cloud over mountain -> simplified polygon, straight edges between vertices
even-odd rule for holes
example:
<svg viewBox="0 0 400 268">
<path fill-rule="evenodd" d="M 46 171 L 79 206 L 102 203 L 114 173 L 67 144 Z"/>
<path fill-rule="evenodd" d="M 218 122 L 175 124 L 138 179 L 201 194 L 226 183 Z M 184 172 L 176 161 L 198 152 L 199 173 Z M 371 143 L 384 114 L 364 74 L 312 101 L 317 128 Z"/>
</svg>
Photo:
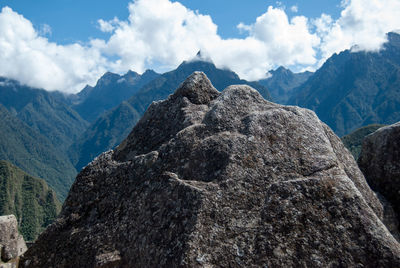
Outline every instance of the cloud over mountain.
<svg viewBox="0 0 400 268">
<path fill-rule="evenodd" d="M 211 17 L 189 9 L 180 3 L 167 0 L 135 0 L 129 4 L 129 17 L 125 19 L 116 17 L 110 21 L 98 19 L 98 29 L 110 35 L 108 39 L 94 39 L 85 44 L 75 43 L 68 45 L 61 45 L 51 42 L 45 37 L 46 31 L 36 30 L 30 21 L 8 7 L 1 9 L 0 17 L 0 75 L 16 79 L 27 85 L 53 90 L 75 92 L 83 88 L 86 83 L 93 84 L 106 71 L 123 73 L 130 69 L 141 72 L 148 68 L 153 68 L 160 72 L 174 68 L 180 63 L 193 57 L 199 49 L 203 55 L 211 58 L 218 67 L 228 67 L 247 80 L 259 79 L 264 77 L 267 70 L 280 66 L 315 69 L 331 54 L 352 47 L 356 50 L 378 50 L 386 40 L 386 33 L 400 28 L 400 2 L 396 0 L 343 0 L 341 16 L 336 20 L 324 13 L 318 18 L 309 18 L 295 14 L 288 15 L 284 6 L 266 7 L 266 11 L 249 24 L 239 23 L 236 28 L 244 34 L 242 38 L 223 39 L 218 32 L 218 27 L 213 21 Z"/>
<path fill-rule="evenodd" d="M 344 0 L 342 3 L 343 10 L 339 19 L 335 21 L 328 15 L 323 14 L 315 22 L 317 32 L 321 39 L 321 44 L 320 49 L 324 59 L 330 57 L 333 53 L 342 51 L 352 47 L 356 51 L 378 51 L 387 40 L 386 33 L 400 29 L 400 1 L 396 0 Z"/>
<path fill-rule="evenodd" d="M 240 39 L 222 39 L 217 32 L 217 25 L 213 22 L 211 17 L 188 9 L 178 2 L 172 2 L 168 0 L 137 0 L 129 5 L 130 16 L 127 21 L 114 21 L 106 22 L 99 20 L 101 29 L 108 32 L 113 28 L 113 33 L 110 39 L 104 43 L 103 51 L 108 54 L 116 55 L 121 59 L 113 65 L 116 71 L 131 68 L 142 72 L 145 67 L 156 63 L 168 68 L 174 67 L 181 62 L 190 58 L 199 50 L 211 57 L 217 65 L 231 68 L 241 76 L 247 79 L 258 79 L 264 76 L 266 71 L 276 65 L 314 64 L 316 61 L 314 48 L 318 45 L 319 41 L 317 36 L 309 32 L 307 18 L 299 16 L 289 20 L 284 10 L 271 7 L 251 25 L 238 24 L 238 28 L 249 33 L 246 38 Z"/>
<path fill-rule="evenodd" d="M 99 50 L 92 46 L 84 46 L 76 43 L 64 46 L 49 42 L 47 38 L 41 36 L 33 26 L 31 22 L 8 7 L 3 7 L 0 13 L 0 76 L 16 79 L 25 84 L 49 90 L 58 90 L 72 92 L 82 89 L 87 82 L 94 83 L 99 76 L 105 71 L 106 67 L 105 63 L 106 59 L 101 55 Z"/>
</svg>

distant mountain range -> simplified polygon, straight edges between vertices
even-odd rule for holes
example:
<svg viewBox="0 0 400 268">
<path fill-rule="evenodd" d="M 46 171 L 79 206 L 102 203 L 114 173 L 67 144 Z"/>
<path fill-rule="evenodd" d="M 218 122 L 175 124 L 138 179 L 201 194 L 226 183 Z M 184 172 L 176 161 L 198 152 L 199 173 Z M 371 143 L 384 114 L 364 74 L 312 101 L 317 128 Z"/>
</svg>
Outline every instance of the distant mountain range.
<svg viewBox="0 0 400 268">
<path fill-rule="evenodd" d="M 113 108 L 118 105 L 123 101 L 126 100 L 136 93 L 146 84 L 159 76 L 160 75 L 151 70 L 148 70 L 141 75 L 135 72 L 131 71 L 122 76 L 109 72 L 108 72 L 102 76 L 94 87 L 86 86 L 81 92 L 77 94 L 78 98 L 76 98 L 75 102 L 72 106 L 85 120 L 92 122 L 109 109 Z"/>
<path fill-rule="evenodd" d="M 314 73 L 307 71 L 299 73 L 293 73 L 292 71 L 281 66 L 275 70 L 269 71 L 270 76 L 269 78 L 260 80 L 259 83 L 265 86 L 269 91 L 271 95 L 273 101 L 280 104 L 286 104 L 291 96 L 293 95 L 293 90 L 303 84 Z"/>
<path fill-rule="evenodd" d="M 40 179 L 32 177 L 7 161 L 0 161 L 0 215 L 5 215 L 14 214 L 18 220 L 19 230 L 26 241 L 33 241 L 57 216 L 61 209 L 61 203 L 57 198 L 54 191 L 50 189 L 44 181 Z"/>
<path fill-rule="evenodd" d="M 60 199 L 64 199 L 77 171 L 101 153 L 118 145 L 127 135 L 152 102 L 166 98 L 194 71 L 203 71 L 219 91 L 232 84 L 247 84 L 259 91 L 264 98 L 283 104 L 294 104 L 311 109 L 340 136 L 347 134 L 353 130 L 371 123 L 388 124 L 400 120 L 400 35 L 391 32 L 388 36 L 389 41 L 381 52 L 353 52 L 348 50 L 334 55 L 316 72 L 294 73 L 283 67 L 270 71 L 271 77 L 255 82 L 240 79 L 234 72 L 218 68 L 210 61 L 197 56 L 194 60 L 184 62 L 174 70 L 163 74 L 158 74 L 150 70 L 140 75 L 132 71 L 122 75 L 107 73 L 102 76 L 94 87 L 88 86 L 77 94 L 71 95 L 31 88 L 20 84 L 16 81 L 0 77 L 0 158 L 9 161 L 29 174 L 42 178 L 56 191 Z"/>
<path fill-rule="evenodd" d="M 302 85 L 293 91 L 298 92 L 292 96 L 289 103 L 312 109 L 316 112 L 320 119 L 326 123 L 340 136 L 344 135 L 362 126 L 375 123 L 384 124 L 390 124 L 400 120 L 400 35 L 395 33 L 388 33 L 388 41 L 380 52 L 352 52 L 348 50 L 334 55 L 326 61 L 324 65 Z"/>
<path fill-rule="evenodd" d="M 266 99 L 271 99 L 269 92 L 266 87 L 257 82 L 249 82 L 241 79 L 233 71 L 218 69 L 212 62 L 201 60 L 194 60 L 192 61 L 184 62 L 175 70 L 166 73 L 158 77 L 142 87 L 139 91 L 126 101 L 115 108 L 107 112 L 91 125 L 77 142 L 71 146 L 69 151 L 75 167 L 79 170 L 99 154 L 118 145 L 129 133 L 133 127 L 150 104 L 154 101 L 164 99 L 170 94 L 191 74 L 195 71 L 201 71 L 205 73 L 218 90 L 222 90 L 226 87 L 233 84 L 247 84 L 258 90 Z"/>
</svg>

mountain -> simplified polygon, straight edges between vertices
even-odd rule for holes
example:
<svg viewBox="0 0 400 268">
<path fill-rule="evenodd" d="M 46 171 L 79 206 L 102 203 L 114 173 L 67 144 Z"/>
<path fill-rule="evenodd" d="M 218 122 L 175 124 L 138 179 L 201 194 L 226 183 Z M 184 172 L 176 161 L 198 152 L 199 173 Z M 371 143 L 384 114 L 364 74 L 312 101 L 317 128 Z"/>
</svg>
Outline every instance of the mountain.
<svg viewBox="0 0 400 268">
<path fill-rule="evenodd" d="M 76 175 L 76 171 L 66 155 L 53 145 L 50 140 L 29 126 L 14 115 L 9 112 L 5 107 L 0 104 L 0 159 L 8 161 L 30 174 L 36 177 L 42 178 L 57 192 L 59 199 L 64 199 Z"/>
<path fill-rule="evenodd" d="M 349 134 L 342 137 L 341 139 L 343 143 L 346 147 L 352 154 L 356 161 L 358 159 L 361 151 L 363 141 L 366 136 L 374 132 L 385 125 L 377 124 L 372 124 L 360 128 L 355 130 Z"/>
<path fill-rule="evenodd" d="M 340 137 L 362 126 L 370 124 L 390 124 L 400 120 L 400 35 L 395 33 L 389 33 L 387 42 L 379 52 L 353 52 L 349 50 L 334 55 L 326 61 L 324 65 L 300 87 L 296 89 L 298 93 L 289 102 L 315 111 L 322 121 L 326 122 Z"/>
<path fill-rule="evenodd" d="M 4 78 L 0 78 L 0 103 L 14 115 L 30 127 L 49 139 L 57 150 L 66 150 L 84 131 L 87 127 L 88 123 L 80 117 L 81 116 L 61 100 L 60 93 L 54 93 L 22 85 L 17 81 Z"/>
<path fill-rule="evenodd" d="M 127 136 L 132 128 L 141 116 L 128 102 L 123 101 L 119 106 L 104 114 L 90 127 L 86 130 L 82 136 L 73 144 L 69 150 L 70 157 L 78 170 L 80 169 L 104 151 L 114 147 L 120 143 L 122 138 Z"/>
<path fill-rule="evenodd" d="M 21 258 L 20 267 L 337 267 L 400 267 L 400 245 L 384 225 L 382 205 L 367 183 L 353 158 L 338 138 L 312 111 L 297 107 L 280 105 L 266 101 L 257 91 L 246 85 L 229 86 L 221 92 L 217 91 L 203 73 L 196 72 L 165 100 L 153 103 L 120 146 L 99 156 L 81 171 L 71 189 L 58 218 L 41 235 Z"/>
<path fill-rule="evenodd" d="M 106 113 L 95 121 L 86 131 L 77 142 L 73 144 L 69 150 L 76 168 L 79 170 L 100 153 L 113 148 L 121 142 L 127 135 L 151 103 L 165 98 L 173 92 L 189 75 L 195 71 L 202 71 L 207 75 L 217 89 L 221 90 L 230 85 L 235 84 L 242 84 L 249 85 L 257 89 L 264 98 L 271 99 L 268 89 L 257 82 L 249 82 L 241 79 L 233 71 L 218 69 L 212 62 L 201 60 L 193 60 L 191 61 L 183 62 L 177 69 L 163 74 L 145 85 L 138 92 L 125 102 Z"/>
<path fill-rule="evenodd" d="M 128 99 L 138 91 L 143 86 L 160 75 L 151 70 L 148 70 L 141 75 L 135 72 L 131 71 L 122 76 L 109 72 L 103 75 L 98 81 L 95 87 L 86 86 L 78 95 L 79 99 L 76 104 L 72 106 L 83 118 L 90 122 L 92 122 L 100 115 L 106 111 L 118 105 L 123 101 Z"/>
<path fill-rule="evenodd" d="M 0 215 L 15 214 L 19 223 L 19 229 L 26 241 L 34 241 L 40 233 L 56 218 L 61 209 L 61 203 L 57 198 L 54 191 L 48 187 L 44 180 L 32 177 L 20 169 L 8 162 L 0 160 Z"/>
<path fill-rule="evenodd" d="M 293 95 L 293 89 L 303 84 L 313 73 L 308 71 L 303 72 L 299 73 L 293 73 L 292 71 L 281 66 L 275 70 L 268 71 L 271 75 L 269 78 L 260 80 L 258 82 L 268 88 L 269 91 L 274 102 L 282 104 L 286 104 L 291 96 Z"/>
</svg>

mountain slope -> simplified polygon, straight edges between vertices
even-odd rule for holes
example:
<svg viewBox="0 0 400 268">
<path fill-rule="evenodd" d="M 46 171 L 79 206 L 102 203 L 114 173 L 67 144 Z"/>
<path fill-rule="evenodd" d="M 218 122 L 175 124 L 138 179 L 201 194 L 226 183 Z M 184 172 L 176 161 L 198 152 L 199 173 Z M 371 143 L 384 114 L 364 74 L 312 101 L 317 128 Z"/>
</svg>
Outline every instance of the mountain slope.
<svg viewBox="0 0 400 268">
<path fill-rule="evenodd" d="M 26 172 L 36 177 L 43 178 L 57 193 L 60 199 L 64 199 L 75 177 L 76 171 L 66 156 L 53 146 L 53 144 L 45 137 L 13 115 L 4 107 L 0 103 L 0 159 L 7 160 L 20 168 Z"/>
<path fill-rule="evenodd" d="M 140 115 L 128 102 L 124 101 L 118 106 L 100 117 L 84 134 L 78 141 L 73 144 L 69 150 L 70 157 L 76 165 L 77 169 L 80 169 L 105 150 L 114 147 L 121 142 L 121 137 L 126 137 L 140 117 Z"/>
<path fill-rule="evenodd" d="M 384 49 L 377 53 L 369 52 L 352 52 L 348 50 L 334 55 L 304 84 L 298 89 L 298 94 L 288 102 L 311 109 L 340 136 L 362 126 L 374 123 L 388 124 L 400 121 L 400 34 L 388 33 L 389 42 L 384 45 Z"/>
<path fill-rule="evenodd" d="M 292 71 L 281 66 L 275 70 L 270 70 L 271 77 L 257 81 L 261 84 L 268 88 L 269 91 L 274 102 L 282 104 L 286 104 L 289 99 L 293 93 L 293 89 L 303 84 L 313 73 L 308 71 L 300 73 L 293 73 Z"/>
<path fill-rule="evenodd" d="M 76 140 L 87 127 L 88 123 L 81 118 L 78 113 L 73 110 L 64 103 L 54 93 L 21 85 L 16 81 L 4 78 L 0 78 L 0 102 L 5 107 L 13 114 L 33 129 L 49 139 L 57 149 L 66 150 L 74 140 Z"/>
<path fill-rule="evenodd" d="M 72 107 L 84 118 L 90 122 L 92 122 L 100 115 L 106 111 L 118 105 L 123 101 L 128 99 L 138 91 L 143 86 L 160 75 L 151 70 L 147 70 L 146 72 L 140 75 L 135 72 L 130 71 L 126 74 L 122 76 L 108 72 L 99 79 L 95 87 L 87 87 L 78 95 L 83 99 L 78 103 Z"/>
<path fill-rule="evenodd" d="M 228 86 L 234 84 L 247 84 L 258 90 L 264 98 L 271 99 L 268 89 L 257 82 L 250 82 L 240 79 L 233 71 L 219 69 L 211 62 L 200 60 L 192 60 L 194 61 L 184 62 L 175 70 L 166 73 L 153 80 L 140 89 L 141 90 L 124 103 L 105 114 L 92 124 L 82 136 L 80 140 L 71 146 L 70 151 L 75 167 L 79 170 L 100 153 L 112 148 L 119 144 L 128 134 L 150 104 L 154 101 L 164 99 L 176 89 L 187 77 L 195 71 L 201 71 L 206 74 L 218 90 L 222 90 Z"/>
<path fill-rule="evenodd" d="M 26 241 L 33 241 L 44 229 L 48 225 L 56 218 L 61 209 L 61 203 L 57 198 L 54 191 L 48 187 L 44 180 L 32 177 L 7 161 L 0 160 L 0 215 L 14 214 L 17 218 L 19 223 L 19 229 Z"/>
</svg>

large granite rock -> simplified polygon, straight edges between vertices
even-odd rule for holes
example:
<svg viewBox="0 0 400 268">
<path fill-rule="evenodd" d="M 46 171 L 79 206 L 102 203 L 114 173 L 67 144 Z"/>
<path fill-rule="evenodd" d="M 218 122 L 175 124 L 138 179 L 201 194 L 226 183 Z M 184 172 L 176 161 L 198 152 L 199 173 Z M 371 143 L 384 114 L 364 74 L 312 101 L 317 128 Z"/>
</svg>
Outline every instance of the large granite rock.
<svg viewBox="0 0 400 268">
<path fill-rule="evenodd" d="M 334 133 L 309 110 L 274 104 L 265 100 L 249 86 L 230 86 L 221 93 L 215 90 L 203 73 L 194 73 L 166 100 L 153 103 L 125 141 L 115 150 L 104 153 L 82 170 L 71 189 L 60 216 L 38 239 L 25 255 L 23 263 L 28 267 L 306 267 L 400 267 L 400 246 L 382 222 L 383 208 L 376 196 L 370 189 L 352 157 Z"/>
<path fill-rule="evenodd" d="M 0 216 L 0 249 L 1 255 L 0 266 L 1 268 L 10 267 L 16 267 L 18 261 L 18 257 L 24 253 L 27 249 L 25 242 L 22 236 L 18 232 L 18 224 L 15 215 L 9 215 L 7 216 Z"/>
<path fill-rule="evenodd" d="M 381 194 L 392 206 L 396 213 L 397 219 L 400 222 L 400 121 L 398 123 L 378 129 L 378 130 L 365 138 L 363 142 L 362 149 L 358 163 L 360 168 L 363 172 L 369 184 L 373 190 Z"/>
</svg>

